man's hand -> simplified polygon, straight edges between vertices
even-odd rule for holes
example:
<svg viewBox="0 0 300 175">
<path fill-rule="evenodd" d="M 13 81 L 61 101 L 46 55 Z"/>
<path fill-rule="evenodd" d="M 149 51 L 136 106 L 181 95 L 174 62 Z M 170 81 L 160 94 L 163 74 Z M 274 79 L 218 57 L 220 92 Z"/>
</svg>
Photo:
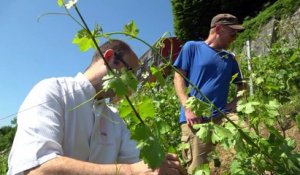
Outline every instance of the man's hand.
<svg viewBox="0 0 300 175">
<path fill-rule="evenodd" d="M 187 175 L 187 173 L 183 167 L 180 164 L 178 157 L 174 154 L 167 154 L 165 159 L 160 167 L 157 171 L 159 175 Z"/>
<path fill-rule="evenodd" d="M 201 123 L 202 122 L 202 118 L 197 116 L 196 115 L 196 114 L 192 112 L 189 108 L 185 108 L 185 113 L 187 124 L 187 125 L 191 127 L 192 125 Z"/>
<path fill-rule="evenodd" d="M 130 167 L 130 171 L 128 171 L 128 174 L 133 175 L 131 174 L 138 175 L 187 175 L 186 171 L 184 169 L 180 164 L 179 160 L 175 154 L 167 154 L 165 159 L 159 168 L 155 170 L 152 170 L 142 161 L 129 165 Z"/>
</svg>

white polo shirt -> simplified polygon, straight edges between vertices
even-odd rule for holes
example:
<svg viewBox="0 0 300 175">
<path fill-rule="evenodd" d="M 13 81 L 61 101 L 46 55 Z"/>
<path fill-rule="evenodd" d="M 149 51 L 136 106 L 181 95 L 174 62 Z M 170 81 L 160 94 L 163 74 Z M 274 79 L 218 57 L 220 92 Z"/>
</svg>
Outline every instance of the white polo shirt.
<svg viewBox="0 0 300 175">
<path fill-rule="evenodd" d="M 90 162 L 106 164 L 113 163 L 133 163 L 139 161 L 139 151 L 136 147 L 136 142 L 130 139 L 130 134 L 125 124 L 114 109 L 107 106 L 103 101 L 96 104 L 92 98 L 95 94 L 95 90 L 91 84 L 81 72 L 75 78 L 67 77 L 46 79 L 37 84 L 30 92 L 21 106 L 17 118 L 17 131 L 9 157 L 8 163 L 9 167 L 8 174 L 23 174 L 23 171 L 30 169 L 58 156 L 58 155 L 67 156 L 76 159 Z"/>
</svg>

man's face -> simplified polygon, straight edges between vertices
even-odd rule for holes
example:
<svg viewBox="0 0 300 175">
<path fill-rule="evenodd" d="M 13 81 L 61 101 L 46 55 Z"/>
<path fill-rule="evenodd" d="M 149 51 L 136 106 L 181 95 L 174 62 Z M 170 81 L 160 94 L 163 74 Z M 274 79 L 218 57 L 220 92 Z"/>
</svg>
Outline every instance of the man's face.
<svg viewBox="0 0 300 175">
<path fill-rule="evenodd" d="M 132 52 L 123 56 L 115 52 L 114 59 L 114 68 L 117 68 L 115 69 L 120 70 L 124 68 L 128 70 L 133 72 L 135 74 L 139 67 L 139 60 L 134 52 Z M 114 90 L 108 90 L 105 94 L 106 97 L 116 98 L 116 94 L 112 91 Z M 134 92 L 129 91 L 127 95 L 129 95 Z M 128 83 L 126 82 L 125 82 L 123 83 Z"/>
<path fill-rule="evenodd" d="M 131 71 L 136 72 L 139 66 L 139 61 L 135 53 L 131 52 L 130 54 L 127 54 L 123 56 L 118 54 L 119 53 L 115 53 L 115 63 L 117 67 L 117 69 L 119 69 L 126 68 L 126 69 Z"/>
<path fill-rule="evenodd" d="M 222 41 L 223 48 L 228 48 L 229 46 L 234 40 L 235 39 L 238 32 L 237 30 L 233 29 L 228 26 L 224 25 L 222 25 L 222 27 L 220 37 L 221 43 Z"/>
</svg>

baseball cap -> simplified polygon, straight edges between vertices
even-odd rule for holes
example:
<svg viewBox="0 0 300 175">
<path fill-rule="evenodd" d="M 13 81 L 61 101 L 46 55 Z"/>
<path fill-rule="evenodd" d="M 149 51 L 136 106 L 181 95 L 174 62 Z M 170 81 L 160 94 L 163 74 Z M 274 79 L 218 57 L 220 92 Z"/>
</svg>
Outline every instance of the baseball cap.
<svg viewBox="0 0 300 175">
<path fill-rule="evenodd" d="M 211 24 L 211 28 L 215 27 L 217 24 L 226 25 L 233 29 L 241 31 L 244 30 L 244 27 L 238 23 L 238 20 L 236 16 L 229 14 L 219 14 L 215 16 L 212 19 Z"/>
</svg>

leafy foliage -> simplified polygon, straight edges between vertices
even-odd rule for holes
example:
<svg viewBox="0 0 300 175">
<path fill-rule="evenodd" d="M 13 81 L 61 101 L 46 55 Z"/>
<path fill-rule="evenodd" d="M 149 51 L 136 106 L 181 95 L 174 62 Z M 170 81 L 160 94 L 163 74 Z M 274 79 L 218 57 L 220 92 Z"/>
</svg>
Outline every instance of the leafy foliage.
<svg viewBox="0 0 300 175">
<path fill-rule="evenodd" d="M 255 38 L 257 35 L 257 33 L 262 26 L 267 23 L 270 19 L 274 18 L 278 20 L 283 19 L 284 19 L 288 16 L 294 13 L 300 5 L 300 1 L 290 0 L 278 0 L 273 2 L 276 2 L 267 8 L 259 13 L 258 15 L 253 18 L 247 18 L 243 23 L 244 28 L 245 26 L 245 31 L 244 31 L 240 34 L 238 36 L 236 40 L 233 44 L 233 48 L 238 51 L 241 51 L 244 45 L 245 41 Z"/>
<path fill-rule="evenodd" d="M 1 128 L 0 129 L 0 174 L 6 174 L 6 173 L 8 170 L 7 162 L 8 156 L 9 151 L 12 145 L 12 144 L 16 130 L 16 126 L 14 126 L 14 125 L 16 121 L 15 118 L 12 122 L 13 125 L 11 126 L 5 126 Z"/>
<path fill-rule="evenodd" d="M 231 0 L 232 1 L 224 0 L 172 0 L 172 6 L 173 10 L 174 22 L 175 33 L 178 38 L 182 41 L 203 39 L 207 37 L 210 27 L 211 18 L 219 13 L 230 13 L 235 15 L 242 21 L 245 17 L 250 16 L 255 16 L 264 6 L 275 2 L 277 0 L 262 0 L 258 1 L 248 0 L 239 0 L 241 1 Z"/>
</svg>

